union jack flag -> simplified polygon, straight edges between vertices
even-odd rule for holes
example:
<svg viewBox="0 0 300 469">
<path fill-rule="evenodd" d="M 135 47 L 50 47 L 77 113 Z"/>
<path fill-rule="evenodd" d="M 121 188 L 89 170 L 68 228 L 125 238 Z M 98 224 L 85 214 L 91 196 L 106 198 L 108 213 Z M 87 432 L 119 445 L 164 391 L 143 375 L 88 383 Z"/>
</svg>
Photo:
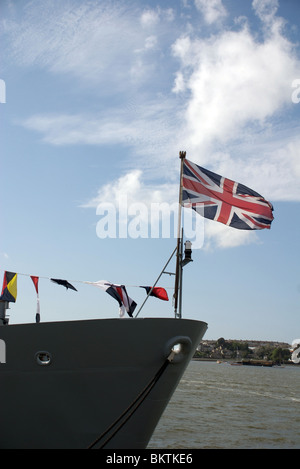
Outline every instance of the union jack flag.
<svg viewBox="0 0 300 469">
<path fill-rule="evenodd" d="M 185 159 L 183 167 L 182 206 L 193 208 L 196 212 L 205 217 L 222 223 L 235 228 L 245 230 L 258 230 L 266 228 L 270 229 L 273 218 L 273 206 L 259 194 L 251 189 L 241 184 L 221 176 L 199 166 Z"/>
</svg>

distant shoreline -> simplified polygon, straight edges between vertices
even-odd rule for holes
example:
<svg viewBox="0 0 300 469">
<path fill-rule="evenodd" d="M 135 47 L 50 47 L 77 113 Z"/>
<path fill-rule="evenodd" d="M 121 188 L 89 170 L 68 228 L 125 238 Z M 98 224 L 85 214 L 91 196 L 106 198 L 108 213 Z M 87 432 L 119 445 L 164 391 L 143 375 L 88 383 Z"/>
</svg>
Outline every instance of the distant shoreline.
<svg viewBox="0 0 300 469">
<path fill-rule="evenodd" d="M 225 360 L 214 358 L 201 358 L 193 357 L 191 361 L 213 362 L 215 362 L 221 364 L 240 364 L 245 367 L 246 365 L 242 365 L 242 361 L 238 361 L 233 359 L 223 359 Z M 277 367 L 283 366 L 281 367 L 290 366 L 300 366 L 300 364 L 298 364 L 291 362 L 283 362 L 282 365 L 279 365 L 274 362 L 272 366 Z M 249 365 L 252 366 L 257 366 L 266 367 L 270 365 L 266 365 L 262 364 L 263 365 Z M 265 361 L 268 362 L 270 361 Z"/>
</svg>

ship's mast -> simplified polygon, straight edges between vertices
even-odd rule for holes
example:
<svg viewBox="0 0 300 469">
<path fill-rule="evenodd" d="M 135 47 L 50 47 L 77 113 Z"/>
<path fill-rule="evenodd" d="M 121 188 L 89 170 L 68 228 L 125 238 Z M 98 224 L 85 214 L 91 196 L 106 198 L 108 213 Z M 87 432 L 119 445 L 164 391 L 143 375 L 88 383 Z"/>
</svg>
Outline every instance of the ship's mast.
<svg viewBox="0 0 300 469">
<path fill-rule="evenodd" d="M 191 256 L 191 242 L 186 240 L 185 247 L 185 256 L 183 259 L 183 228 L 181 227 L 182 215 L 182 200 L 183 178 L 183 170 L 184 160 L 186 156 L 186 151 L 179 151 L 179 158 L 181 159 L 180 180 L 179 194 L 178 217 L 177 244 L 176 265 L 175 277 L 174 297 L 174 310 L 175 318 L 181 319 L 182 315 L 182 288 L 183 270 L 183 266 L 192 261 Z"/>
<path fill-rule="evenodd" d="M 136 314 L 137 317 L 148 299 L 157 283 L 163 274 L 175 275 L 175 285 L 173 298 L 174 300 L 174 306 L 175 318 L 180 319 L 182 316 L 182 287 L 183 267 L 187 264 L 192 261 L 191 256 L 192 251 L 191 248 L 192 243 L 189 241 L 184 242 L 185 248 L 183 253 L 183 229 L 181 226 L 182 202 L 183 172 L 183 166 L 186 153 L 185 151 L 180 151 L 179 156 L 181 160 L 180 179 L 179 199 L 178 214 L 177 246 L 172 253 L 149 292 L 146 298 Z M 176 251 L 176 272 L 166 272 L 166 268 L 175 254 Z"/>
<path fill-rule="evenodd" d="M 178 215 L 177 242 L 176 265 L 175 277 L 174 298 L 174 310 L 175 318 L 181 318 L 181 311 L 178 312 L 178 306 L 179 288 L 181 288 L 181 264 L 182 242 L 182 231 L 181 227 L 182 205 L 182 190 L 183 168 L 184 160 L 186 156 L 186 151 L 179 151 L 179 158 L 181 159 L 180 180 L 179 194 Z"/>
</svg>

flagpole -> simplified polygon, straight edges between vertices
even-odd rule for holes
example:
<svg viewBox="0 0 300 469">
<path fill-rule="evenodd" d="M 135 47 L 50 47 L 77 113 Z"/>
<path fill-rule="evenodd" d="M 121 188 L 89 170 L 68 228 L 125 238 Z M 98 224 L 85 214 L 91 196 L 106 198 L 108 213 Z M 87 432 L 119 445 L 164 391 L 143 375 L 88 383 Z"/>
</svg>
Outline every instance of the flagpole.
<svg viewBox="0 0 300 469">
<path fill-rule="evenodd" d="M 186 156 L 186 151 L 179 151 L 179 158 L 181 159 L 180 180 L 179 196 L 178 217 L 177 243 L 177 249 L 176 247 L 177 252 L 175 281 L 174 294 L 174 310 L 175 318 L 181 318 L 181 310 L 178 315 L 177 311 L 178 307 L 178 292 L 180 285 L 181 252 L 182 248 L 181 245 L 182 241 L 181 230 L 181 224 L 182 202 L 182 197 L 183 175 L 183 168 L 184 160 Z"/>
</svg>

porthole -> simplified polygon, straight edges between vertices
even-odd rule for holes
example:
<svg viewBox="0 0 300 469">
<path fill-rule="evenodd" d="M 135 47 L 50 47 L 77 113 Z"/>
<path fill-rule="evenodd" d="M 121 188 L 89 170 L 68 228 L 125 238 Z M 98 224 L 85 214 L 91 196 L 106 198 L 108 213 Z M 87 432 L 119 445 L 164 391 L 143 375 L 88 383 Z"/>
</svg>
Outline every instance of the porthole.
<svg viewBox="0 0 300 469">
<path fill-rule="evenodd" d="M 35 354 L 35 358 L 38 365 L 43 366 L 48 366 L 50 365 L 52 361 L 52 357 L 50 353 L 46 351 L 40 351 Z"/>
</svg>

